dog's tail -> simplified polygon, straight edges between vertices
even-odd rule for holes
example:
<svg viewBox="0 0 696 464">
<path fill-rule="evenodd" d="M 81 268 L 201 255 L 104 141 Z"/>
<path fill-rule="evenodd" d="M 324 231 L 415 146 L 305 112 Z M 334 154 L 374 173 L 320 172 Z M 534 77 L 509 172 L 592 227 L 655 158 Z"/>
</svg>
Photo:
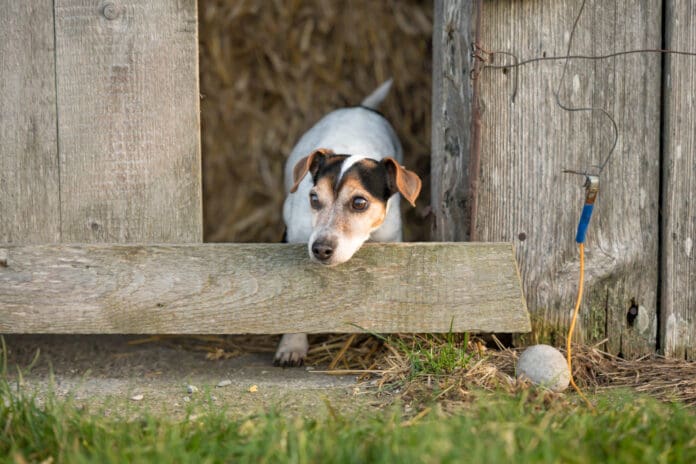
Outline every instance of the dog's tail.
<svg viewBox="0 0 696 464">
<path fill-rule="evenodd" d="M 393 82 L 393 79 L 388 79 L 362 101 L 361 106 L 376 110 L 382 101 L 385 99 L 389 92 Z"/>
</svg>

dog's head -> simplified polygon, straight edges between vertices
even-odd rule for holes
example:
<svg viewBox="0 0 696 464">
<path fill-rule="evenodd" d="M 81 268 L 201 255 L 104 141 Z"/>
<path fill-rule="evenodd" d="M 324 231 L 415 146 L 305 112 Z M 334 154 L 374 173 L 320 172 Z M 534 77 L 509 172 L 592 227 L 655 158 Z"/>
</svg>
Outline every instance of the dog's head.
<svg viewBox="0 0 696 464">
<path fill-rule="evenodd" d="M 374 231 L 384 223 L 387 212 L 388 201 L 394 194 L 400 193 L 413 207 L 421 189 L 421 180 L 416 174 L 405 169 L 394 158 L 386 158 L 379 161 L 367 158 L 347 155 L 339 155 L 325 149 L 319 149 L 299 161 L 294 168 L 294 184 L 290 192 L 294 193 L 302 180 L 308 173 L 312 176 L 313 186 L 307 199 L 312 209 L 312 232 L 308 244 L 310 257 L 313 261 L 326 265 L 335 265 L 348 261 Z"/>
</svg>

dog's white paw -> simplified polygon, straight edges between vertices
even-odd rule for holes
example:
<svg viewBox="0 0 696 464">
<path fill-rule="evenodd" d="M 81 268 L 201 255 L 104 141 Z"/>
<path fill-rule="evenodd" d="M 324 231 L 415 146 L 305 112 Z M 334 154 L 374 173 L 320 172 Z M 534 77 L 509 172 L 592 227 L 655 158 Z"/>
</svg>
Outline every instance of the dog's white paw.
<svg viewBox="0 0 696 464">
<path fill-rule="evenodd" d="M 307 335 L 303 333 L 299 333 L 297 334 L 286 334 L 282 337 L 277 349 L 274 359 L 274 365 L 284 367 L 294 367 L 303 365 L 308 351 L 308 344 Z"/>
</svg>

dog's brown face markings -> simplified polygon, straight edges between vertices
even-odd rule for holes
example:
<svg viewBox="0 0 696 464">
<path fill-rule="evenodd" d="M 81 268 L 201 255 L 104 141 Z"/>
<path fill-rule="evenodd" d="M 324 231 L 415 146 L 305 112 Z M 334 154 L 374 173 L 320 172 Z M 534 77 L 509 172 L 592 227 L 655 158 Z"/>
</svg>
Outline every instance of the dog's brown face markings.
<svg viewBox="0 0 696 464">
<path fill-rule="evenodd" d="M 365 158 L 354 162 L 344 170 L 344 162 L 349 159 L 349 155 L 337 155 L 328 150 L 318 150 L 299 161 L 294 170 L 295 184 L 290 192 L 296 191 L 297 187 L 307 173 L 311 173 L 314 185 L 308 198 L 313 214 L 313 232 L 309 240 L 310 256 L 314 261 L 327 265 L 334 265 L 347 261 L 385 220 L 389 198 L 396 193 L 401 193 L 413 206 L 421 188 L 421 182 L 417 175 L 403 168 L 392 158 L 386 158 L 380 161 Z"/>
</svg>

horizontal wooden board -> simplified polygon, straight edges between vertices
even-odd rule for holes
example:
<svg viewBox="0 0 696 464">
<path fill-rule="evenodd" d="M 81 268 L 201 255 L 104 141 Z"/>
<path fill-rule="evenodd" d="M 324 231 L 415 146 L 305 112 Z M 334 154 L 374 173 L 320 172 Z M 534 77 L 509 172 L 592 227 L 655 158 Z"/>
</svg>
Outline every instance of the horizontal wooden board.
<svg viewBox="0 0 696 464">
<path fill-rule="evenodd" d="M 530 326 L 511 243 L 407 243 L 401 244 L 366 244 L 349 263 L 332 268 L 310 263 L 305 246 L 281 244 L 87 245 L 0 246 L 4 260 L 0 268 L 0 333 L 170 333 L 191 334 L 210 333 L 377 332 L 486 332 L 527 332 Z"/>
</svg>

